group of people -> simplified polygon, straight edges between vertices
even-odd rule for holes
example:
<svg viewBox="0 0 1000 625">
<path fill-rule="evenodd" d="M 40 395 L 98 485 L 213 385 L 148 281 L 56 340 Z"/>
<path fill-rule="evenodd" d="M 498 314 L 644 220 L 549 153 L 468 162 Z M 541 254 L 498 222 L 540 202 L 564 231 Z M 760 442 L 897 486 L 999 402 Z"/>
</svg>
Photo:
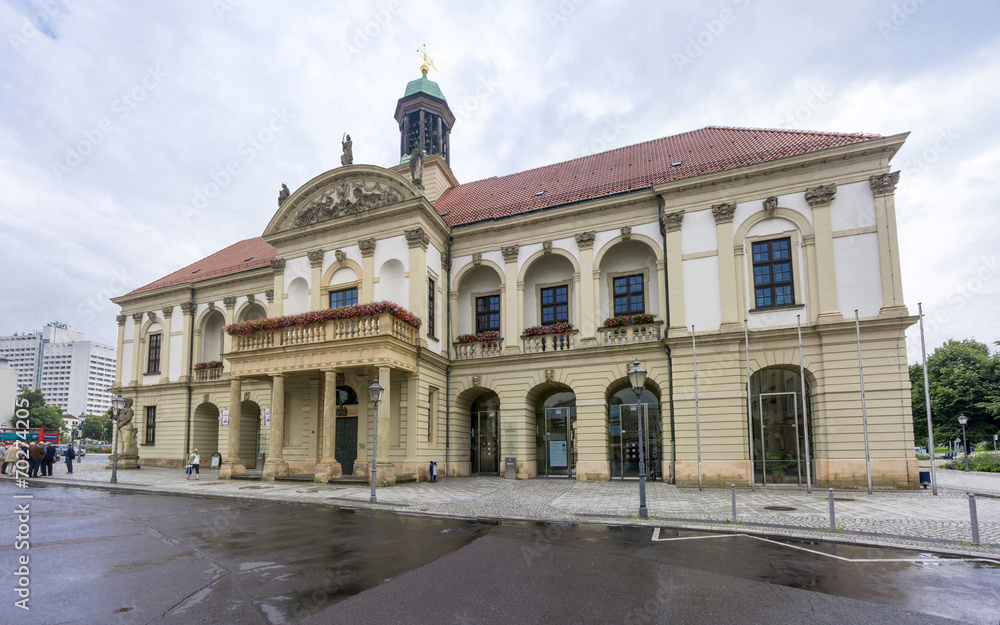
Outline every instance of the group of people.
<svg viewBox="0 0 1000 625">
<path fill-rule="evenodd" d="M 57 446 L 53 443 L 32 441 L 28 443 L 17 441 L 10 444 L 3 450 L 0 471 L 3 475 L 16 476 L 14 466 L 19 460 L 26 459 L 29 467 L 28 477 L 53 476 L 53 466 L 59 459 Z M 73 461 L 84 456 L 86 452 L 81 448 L 79 455 L 73 445 L 68 445 L 61 455 L 65 460 L 68 473 L 73 473 Z"/>
</svg>

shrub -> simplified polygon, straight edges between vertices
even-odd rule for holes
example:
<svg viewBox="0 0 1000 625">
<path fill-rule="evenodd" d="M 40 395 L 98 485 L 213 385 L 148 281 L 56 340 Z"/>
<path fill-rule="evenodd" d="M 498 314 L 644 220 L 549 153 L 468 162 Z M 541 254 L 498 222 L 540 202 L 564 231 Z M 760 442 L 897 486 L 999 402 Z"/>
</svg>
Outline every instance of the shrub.
<svg viewBox="0 0 1000 625">
<path fill-rule="evenodd" d="M 487 342 L 496 342 L 501 340 L 502 338 L 499 331 L 489 330 L 473 334 L 467 334 L 459 335 L 455 340 L 456 343 Z"/>
<path fill-rule="evenodd" d="M 969 456 L 969 465 L 970 471 L 1000 473 L 1000 452 L 988 452 L 984 453 L 973 454 Z M 959 457 L 944 464 L 942 467 L 947 469 L 964 470 L 965 462 L 964 457 Z"/>
</svg>

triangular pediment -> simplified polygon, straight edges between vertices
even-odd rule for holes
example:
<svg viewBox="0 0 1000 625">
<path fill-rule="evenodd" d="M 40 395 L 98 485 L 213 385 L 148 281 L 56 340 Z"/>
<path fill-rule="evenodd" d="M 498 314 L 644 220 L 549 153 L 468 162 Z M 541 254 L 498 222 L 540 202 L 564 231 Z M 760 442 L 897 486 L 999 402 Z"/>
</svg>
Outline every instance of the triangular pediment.
<svg viewBox="0 0 1000 625">
<path fill-rule="evenodd" d="M 350 165 L 331 170 L 314 178 L 291 194 L 280 206 L 264 232 L 264 237 L 284 231 L 307 227 L 322 222 L 353 215 L 361 215 L 380 208 L 400 203 L 420 196 L 419 192 L 406 178 L 391 170 L 369 165 Z"/>
</svg>

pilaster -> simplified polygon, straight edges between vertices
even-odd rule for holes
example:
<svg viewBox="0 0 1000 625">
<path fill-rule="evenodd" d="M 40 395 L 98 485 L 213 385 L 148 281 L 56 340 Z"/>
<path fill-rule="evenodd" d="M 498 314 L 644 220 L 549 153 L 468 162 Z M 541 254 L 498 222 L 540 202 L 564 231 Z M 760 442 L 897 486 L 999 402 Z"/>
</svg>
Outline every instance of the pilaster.
<svg viewBox="0 0 1000 625">
<path fill-rule="evenodd" d="M 815 235 L 815 251 L 816 259 L 815 268 L 818 293 L 819 313 L 817 317 L 818 321 L 838 321 L 842 319 L 837 300 L 831 214 L 831 205 L 837 190 L 836 184 L 832 184 L 806 189 L 805 197 L 812 210 Z"/>
<path fill-rule="evenodd" d="M 138 386 L 142 385 L 143 373 L 142 353 L 141 344 L 141 330 L 144 313 L 134 313 L 132 316 L 134 327 L 132 347 L 133 354 L 132 369 L 133 369 L 132 376 L 131 385 Z"/>
<path fill-rule="evenodd" d="M 596 345 L 596 337 L 597 317 L 600 309 L 595 300 L 596 293 L 593 263 L 593 248 L 596 231 L 579 233 L 575 236 L 580 255 L 580 267 L 579 296 L 581 304 L 577 308 L 580 320 L 581 346 Z"/>
<path fill-rule="evenodd" d="M 182 339 L 181 362 L 181 373 L 178 381 L 184 383 L 190 382 L 191 376 L 190 374 L 193 355 L 189 348 L 193 349 L 193 314 L 195 307 L 191 302 L 182 302 L 180 306 L 182 313 Z"/>
<path fill-rule="evenodd" d="M 519 251 L 519 244 L 503 246 L 501 250 L 505 263 L 505 308 L 503 317 L 504 337 L 504 354 L 515 354 L 520 353 L 519 335 L 520 319 L 519 294 L 517 280 L 517 263 Z"/>
<path fill-rule="evenodd" d="M 271 262 L 273 277 L 272 297 L 269 301 L 268 317 L 276 317 L 282 315 L 284 291 L 283 292 L 284 282 L 284 275 L 285 259 L 276 259 Z"/>
<path fill-rule="evenodd" d="M 223 298 L 224 308 L 225 325 L 233 324 L 234 320 L 236 296 L 228 296 Z M 230 352 L 232 347 L 232 337 L 227 332 L 223 332 L 223 341 L 221 357 L 224 364 L 223 372 L 229 372 L 231 367 L 230 363 L 224 356 Z"/>
<path fill-rule="evenodd" d="M 172 325 L 172 318 L 173 306 L 165 306 L 162 310 L 164 324 L 161 342 L 161 377 L 159 381 L 161 384 L 169 382 L 170 360 L 170 353 Z"/>
<path fill-rule="evenodd" d="M 321 301 L 322 293 L 322 267 L 324 256 L 324 252 L 321 248 L 317 250 L 309 251 L 307 255 L 311 268 L 310 287 L 309 291 L 310 295 L 310 310 L 315 310 L 328 307 Z"/>
<path fill-rule="evenodd" d="M 901 173 L 897 171 L 892 173 L 870 176 L 869 181 L 873 195 L 875 208 L 882 296 L 882 308 L 879 316 L 905 316 L 907 312 L 903 299 L 900 266 L 898 240 L 894 202 L 894 193 Z"/>
<path fill-rule="evenodd" d="M 427 304 L 427 283 L 426 250 L 429 243 L 429 237 L 422 227 L 403 231 L 409 248 L 409 310 L 422 321 L 421 329 L 417 334 L 417 344 L 426 346 L 426 334 L 428 325 Z"/>
<path fill-rule="evenodd" d="M 684 291 L 682 257 L 681 230 L 684 214 L 684 210 L 664 214 L 664 235 L 666 243 L 666 269 L 669 286 L 669 291 L 666 296 L 669 309 L 670 325 L 668 330 L 686 330 L 684 304 Z"/>
<path fill-rule="evenodd" d="M 723 203 L 712 206 L 713 217 L 716 221 L 720 286 L 721 310 L 721 321 L 720 332 L 727 332 L 736 331 L 741 328 L 740 317 L 737 305 L 737 298 L 736 269 L 733 246 L 733 234 L 732 223 L 736 207 L 735 203 Z"/>
<path fill-rule="evenodd" d="M 127 319 L 126 315 L 120 314 L 116 316 L 118 328 L 117 337 L 117 355 L 115 369 L 115 386 L 120 388 L 122 384 L 122 360 L 124 337 L 124 326 Z"/>
<path fill-rule="evenodd" d="M 361 292 L 359 295 L 359 303 L 368 303 L 374 300 L 374 253 L 376 245 L 376 238 L 367 238 L 357 241 L 362 255 L 362 274 L 361 278 L 362 284 Z"/>
</svg>

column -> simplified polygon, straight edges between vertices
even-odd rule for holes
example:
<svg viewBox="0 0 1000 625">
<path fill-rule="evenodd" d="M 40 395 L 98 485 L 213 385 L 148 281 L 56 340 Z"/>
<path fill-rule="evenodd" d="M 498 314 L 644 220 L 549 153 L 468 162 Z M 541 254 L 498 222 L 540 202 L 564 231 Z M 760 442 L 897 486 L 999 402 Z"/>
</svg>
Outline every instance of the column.
<svg viewBox="0 0 1000 625">
<path fill-rule="evenodd" d="M 736 331 L 742 329 L 741 316 L 737 308 L 736 292 L 735 261 L 733 249 L 733 236 L 732 223 L 736 207 L 736 203 L 724 203 L 711 206 L 716 223 L 720 285 L 721 311 L 721 332 Z"/>
<path fill-rule="evenodd" d="M 359 303 L 369 303 L 374 301 L 374 254 L 376 243 L 376 238 L 368 238 L 357 241 L 362 255 L 362 264 L 361 289 L 359 295 Z"/>
<path fill-rule="evenodd" d="M 377 426 L 376 454 L 377 474 L 376 485 L 381 487 L 395 484 L 395 473 L 394 466 L 389 460 L 389 450 L 391 410 L 391 387 L 392 389 L 390 370 L 389 366 L 380 366 L 379 371 L 379 383 L 384 389 L 382 400 L 378 405 Z"/>
<path fill-rule="evenodd" d="M 122 369 L 124 337 L 124 325 L 128 316 L 120 314 L 115 317 L 118 325 L 116 360 L 115 373 L 115 386 L 120 388 L 122 384 Z"/>
<path fill-rule="evenodd" d="M 899 250 L 894 203 L 894 192 L 901 172 L 870 176 L 869 181 L 874 198 L 882 292 L 882 308 L 879 316 L 906 316 L 908 312 L 903 301 L 899 254 Z"/>
<path fill-rule="evenodd" d="M 275 477 L 288 476 L 288 464 L 283 459 L 285 407 L 284 375 L 280 373 L 272 375 L 271 415 L 269 453 L 265 461 L 262 473 L 262 481 L 273 481 Z"/>
<path fill-rule="evenodd" d="M 223 298 L 224 308 L 225 325 L 233 324 L 234 320 L 236 296 L 228 296 Z M 231 351 L 232 345 L 232 336 L 223 331 L 223 341 L 221 357 L 224 364 L 223 372 L 230 372 L 231 365 L 225 357 Z"/>
<path fill-rule="evenodd" d="M 517 263 L 519 250 L 519 244 L 500 247 L 505 263 L 505 296 L 503 316 L 504 340 L 504 354 L 520 354 L 519 329 L 521 324 L 520 311 L 518 304 Z"/>
<path fill-rule="evenodd" d="M 276 259 L 271 262 L 273 277 L 273 285 L 271 297 L 269 299 L 269 304 L 268 317 L 276 317 L 282 315 L 284 290 L 284 273 L 285 259 Z"/>
<path fill-rule="evenodd" d="M 144 371 L 142 360 L 141 339 L 141 329 L 144 313 L 135 313 L 132 315 L 134 326 L 132 348 L 133 357 L 132 366 L 132 374 L 131 385 L 138 386 L 142 384 L 142 375 Z"/>
<path fill-rule="evenodd" d="M 242 398 L 241 381 L 240 377 L 232 377 L 230 392 L 227 455 L 220 469 L 219 479 L 230 479 L 235 476 L 241 476 L 246 474 L 246 468 L 242 460 L 239 456 L 240 452 L 241 418 L 241 404 Z"/>
<path fill-rule="evenodd" d="M 336 438 L 336 372 L 335 368 L 323 371 L 323 380 L 324 384 L 322 421 L 323 441 L 320 461 L 316 464 L 315 475 L 315 482 L 326 483 L 333 479 L 342 477 L 342 466 L 335 460 Z"/>
<path fill-rule="evenodd" d="M 815 270 L 817 280 L 819 309 L 818 319 L 832 321 L 843 320 L 838 306 L 835 275 L 835 262 L 833 248 L 832 226 L 830 208 L 836 193 L 836 184 L 832 184 L 806 189 L 805 197 L 812 210 L 815 239 L 815 253 L 816 257 Z"/>
<path fill-rule="evenodd" d="M 686 330 L 684 303 L 684 290 L 682 261 L 681 228 L 685 212 L 681 210 L 665 214 L 663 219 L 664 235 L 666 243 L 666 269 L 669 286 L 669 291 L 666 295 L 670 322 L 668 330 Z"/>
<path fill-rule="evenodd" d="M 316 310 L 329 307 L 322 302 L 322 268 L 324 256 L 324 251 L 320 249 L 307 252 L 307 256 L 311 266 L 310 289 L 310 310 Z"/>
<path fill-rule="evenodd" d="M 596 344 L 596 333 L 597 321 L 596 316 L 599 312 L 599 307 L 594 307 L 595 297 L 595 283 L 594 278 L 593 247 L 596 234 L 596 230 L 575 234 L 580 256 L 580 307 L 579 314 L 580 322 L 581 346 Z"/>
<path fill-rule="evenodd" d="M 429 241 L 429 237 L 422 227 L 403 231 L 409 247 L 409 311 L 422 320 L 421 330 L 418 334 L 417 344 L 426 346 L 427 310 L 427 285 L 426 252 Z"/>
<path fill-rule="evenodd" d="M 181 374 L 177 381 L 186 383 L 191 381 L 190 375 L 191 371 L 192 360 L 197 352 L 192 353 L 194 349 L 193 332 L 194 334 L 193 322 L 194 318 L 193 316 L 196 306 L 191 302 L 182 302 L 180 305 L 182 313 L 182 331 Z"/>
<path fill-rule="evenodd" d="M 161 374 L 160 383 L 169 383 L 171 333 L 173 305 L 162 308 L 164 323 L 161 342 L 161 366 L 160 364 Z"/>
<path fill-rule="evenodd" d="M 581 389 L 576 394 L 577 424 L 577 448 L 578 454 L 576 466 L 577 480 L 604 481 L 610 479 L 610 467 L 608 443 L 608 426 L 606 418 L 606 401 L 603 388 L 592 385 Z M 622 372 L 628 369 L 627 365 L 621 367 Z"/>
<path fill-rule="evenodd" d="M 421 398 L 419 394 L 419 379 L 417 373 L 406 373 L 406 390 L 405 416 L 406 422 L 405 441 L 406 455 L 401 471 L 402 475 L 413 477 L 419 481 L 420 473 L 420 463 L 417 456 L 418 452 L 418 442 L 425 438 L 427 430 L 419 425 L 419 406 Z"/>
</svg>

